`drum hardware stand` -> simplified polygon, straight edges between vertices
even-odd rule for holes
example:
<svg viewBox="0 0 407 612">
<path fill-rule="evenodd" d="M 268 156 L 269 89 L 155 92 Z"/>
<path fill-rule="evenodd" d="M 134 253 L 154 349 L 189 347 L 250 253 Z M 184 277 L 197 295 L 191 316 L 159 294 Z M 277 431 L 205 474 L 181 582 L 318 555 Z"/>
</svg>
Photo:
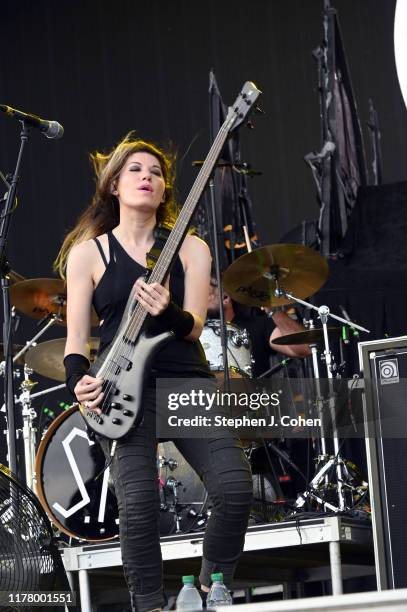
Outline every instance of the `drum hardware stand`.
<svg viewBox="0 0 407 612">
<path fill-rule="evenodd" d="M 31 400 L 35 397 L 51 392 L 51 391 L 65 387 L 65 384 L 31 395 L 31 390 L 37 383 L 30 380 L 29 376 L 34 372 L 26 364 L 24 367 L 24 380 L 20 386 L 22 392 L 18 400 L 14 396 L 14 406 L 18 403 L 22 404 L 23 427 L 22 431 L 24 444 L 26 483 L 29 488 L 33 490 L 33 485 L 36 439 L 36 430 L 33 426 L 33 421 L 37 415 L 35 411 L 31 406 Z M 47 315 L 49 319 L 46 325 L 30 340 L 25 345 L 13 358 L 12 361 L 14 363 L 32 347 L 36 346 L 38 339 L 53 325 L 58 322 L 63 321 L 60 312 L 63 305 L 63 298 L 59 296 L 59 310 L 57 314 Z M 4 403 L 0 411 L 7 412 L 6 423 L 7 421 L 7 441 L 9 462 L 11 462 L 12 450 L 12 436 L 10 437 L 11 424 L 9 420 L 9 411 Z M 5 374 L 5 362 L 0 362 L 0 376 Z M 16 430 L 14 426 L 16 439 L 21 430 Z M 13 413 L 13 423 L 15 422 Z"/>
<path fill-rule="evenodd" d="M 168 511 L 173 514 L 175 526 L 175 534 L 185 533 L 181 528 L 181 523 L 182 517 L 179 513 L 180 510 L 188 508 L 188 516 L 192 518 L 195 523 L 198 519 L 197 523 L 200 527 L 206 523 L 210 515 L 210 511 L 202 512 L 205 502 L 201 506 L 201 510 L 198 514 L 190 504 L 184 504 L 180 502 L 178 494 L 178 488 L 184 485 L 183 483 L 172 476 L 169 476 L 163 485 L 166 489 L 172 490 L 173 500 L 169 505 L 165 502 L 160 504 L 160 509 L 164 511 Z M 179 467 L 178 461 L 172 458 L 167 459 L 163 456 L 159 456 L 159 467 L 168 467 L 169 471 L 173 471 Z"/>
<path fill-rule="evenodd" d="M 169 507 L 169 511 L 174 514 L 174 519 L 176 528 L 175 533 L 177 534 L 182 533 L 180 525 L 181 517 L 178 513 L 178 509 L 182 506 L 179 501 L 178 493 L 177 489 L 182 486 L 182 482 L 175 479 L 175 478 L 171 476 L 165 480 L 165 487 L 171 490 L 173 494 L 174 500 Z"/>
<path fill-rule="evenodd" d="M 55 386 L 50 388 L 30 395 L 31 400 L 37 397 L 62 389 L 66 387 L 65 383 L 61 383 L 63 384 L 57 385 Z M 15 399 L 15 403 L 21 403 L 21 398 Z M 5 408 L 4 404 L 0 410 L 1 413 L 1 411 L 5 412 Z"/>
<path fill-rule="evenodd" d="M 173 471 L 178 467 L 178 463 L 176 460 L 172 458 L 166 459 L 165 457 L 161 456 L 159 458 L 159 466 L 162 467 L 167 467 L 171 470 L 169 471 Z"/>
<path fill-rule="evenodd" d="M 327 325 L 329 316 L 348 326 L 370 333 L 367 329 L 345 319 L 332 314 L 326 305 L 317 307 L 285 291 L 279 283 L 279 272 L 272 270 L 264 276 L 275 281 L 276 285 L 275 293 L 276 297 L 284 297 L 311 309 L 317 311 L 322 324 L 325 348 L 324 353 L 325 362 L 329 384 L 329 404 L 333 430 L 333 440 L 334 454 L 329 456 L 326 451 L 326 442 L 324 438 L 323 420 L 321 420 L 321 440 L 324 439 L 324 447 L 321 441 L 321 451 L 325 446 L 325 451 L 318 459 L 317 466 L 322 466 L 310 483 L 309 489 L 300 495 L 295 504 L 295 508 L 302 508 L 308 498 L 313 498 L 326 509 L 338 512 L 351 509 L 346 502 L 345 496 L 349 474 L 344 461 L 340 454 L 340 447 L 336 423 L 333 388 L 332 383 L 333 379 L 332 354 L 330 350 Z M 328 473 L 331 467 L 335 467 L 337 483 L 337 506 L 323 500 L 318 493 L 318 485 L 328 477 Z M 315 350 L 313 356 L 313 363 L 317 364 Z M 319 381 L 317 387 L 318 399 L 320 395 Z M 320 380 L 318 368 L 318 380 Z"/>
<path fill-rule="evenodd" d="M 31 347 L 35 347 L 37 344 L 37 340 L 53 325 L 58 322 L 62 322 L 63 320 L 61 316 L 60 311 L 63 305 L 63 302 L 61 302 L 59 312 L 51 315 L 47 315 L 48 321 L 44 327 L 30 340 L 26 343 L 24 347 L 13 357 L 13 363 L 16 363 L 18 359 L 26 353 Z M 5 361 L 0 363 L 0 376 L 4 375 L 5 365 Z"/>
<path fill-rule="evenodd" d="M 329 459 L 326 448 L 326 441 L 324 433 L 323 408 L 323 399 L 320 382 L 320 377 L 317 344 L 311 344 L 310 347 L 312 359 L 312 363 L 314 378 L 316 389 L 316 399 L 317 415 L 321 422 L 320 453 L 317 459 L 317 465 L 323 464 Z M 329 477 L 326 472 L 324 480 L 327 488 L 329 485 Z M 313 320 L 310 319 L 308 328 L 311 329 L 315 328 Z"/>
<path fill-rule="evenodd" d="M 178 513 L 179 501 L 177 488 L 183 484 L 172 476 L 169 476 L 165 481 L 164 487 L 172 491 L 174 500 L 170 505 L 166 504 L 161 504 L 161 509 L 167 511 L 168 511 L 174 515 L 174 520 L 176 528 L 175 533 L 181 533 L 182 531 L 180 525 L 181 518 Z M 174 471 L 178 466 L 178 462 L 174 459 L 171 458 L 167 459 L 163 456 L 159 456 L 159 467 L 168 467 L 170 471 Z"/>
<path fill-rule="evenodd" d="M 22 405 L 23 426 L 22 430 L 18 430 L 18 433 L 22 432 L 24 445 L 25 472 L 26 478 L 26 485 L 33 491 L 33 485 L 36 443 L 36 435 L 37 429 L 33 426 L 33 422 L 37 415 L 36 411 L 32 407 L 30 394 L 33 387 L 38 383 L 31 380 L 30 376 L 34 371 L 26 365 L 24 367 L 24 380 L 20 386 L 22 391 L 19 400 Z"/>
</svg>

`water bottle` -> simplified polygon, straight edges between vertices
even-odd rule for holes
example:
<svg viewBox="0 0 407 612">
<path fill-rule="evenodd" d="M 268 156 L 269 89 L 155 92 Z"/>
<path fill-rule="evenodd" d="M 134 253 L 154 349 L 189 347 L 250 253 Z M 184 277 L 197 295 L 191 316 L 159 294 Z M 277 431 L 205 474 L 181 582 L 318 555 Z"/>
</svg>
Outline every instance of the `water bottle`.
<svg viewBox="0 0 407 612">
<path fill-rule="evenodd" d="M 223 573 L 215 573 L 211 575 L 212 585 L 208 594 L 206 604 L 208 608 L 215 608 L 218 606 L 230 606 L 233 604 L 233 600 L 227 588 L 223 582 Z"/>
<path fill-rule="evenodd" d="M 176 610 L 191 611 L 191 612 L 195 611 L 202 610 L 203 606 L 201 597 L 197 589 L 194 584 L 195 578 L 191 575 L 182 577 L 183 586 L 178 595 L 176 602 Z"/>
</svg>

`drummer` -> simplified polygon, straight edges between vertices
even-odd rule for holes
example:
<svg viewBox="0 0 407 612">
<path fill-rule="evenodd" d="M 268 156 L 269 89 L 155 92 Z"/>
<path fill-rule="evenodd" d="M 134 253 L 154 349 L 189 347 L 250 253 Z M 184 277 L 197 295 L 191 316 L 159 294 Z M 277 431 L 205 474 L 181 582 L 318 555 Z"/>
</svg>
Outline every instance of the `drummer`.
<svg viewBox="0 0 407 612">
<path fill-rule="evenodd" d="M 251 343 L 254 362 L 252 370 L 254 379 L 269 369 L 270 349 L 289 357 L 296 358 L 303 358 L 310 355 L 309 345 L 277 345 L 272 342 L 279 337 L 293 333 L 305 331 L 304 327 L 281 308 L 264 308 L 264 313 L 259 309 L 253 309 L 239 304 L 232 300 L 228 294 L 224 292 L 222 301 L 225 320 L 247 330 Z M 212 275 L 210 283 L 207 319 L 220 319 L 220 297 L 216 278 Z M 258 311 L 253 316 L 253 310 Z"/>
</svg>

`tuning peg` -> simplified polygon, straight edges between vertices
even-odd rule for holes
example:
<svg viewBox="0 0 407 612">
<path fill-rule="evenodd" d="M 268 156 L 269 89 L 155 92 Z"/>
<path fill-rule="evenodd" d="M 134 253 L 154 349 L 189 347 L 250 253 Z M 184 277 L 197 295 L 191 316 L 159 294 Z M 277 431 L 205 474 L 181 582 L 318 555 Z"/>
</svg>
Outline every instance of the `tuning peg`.
<svg viewBox="0 0 407 612">
<path fill-rule="evenodd" d="M 260 107 L 257 104 L 254 109 L 254 111 L 256 114 L 260 114 L 264 115 L 266 114 L 264 110 Z"/>
</svg>

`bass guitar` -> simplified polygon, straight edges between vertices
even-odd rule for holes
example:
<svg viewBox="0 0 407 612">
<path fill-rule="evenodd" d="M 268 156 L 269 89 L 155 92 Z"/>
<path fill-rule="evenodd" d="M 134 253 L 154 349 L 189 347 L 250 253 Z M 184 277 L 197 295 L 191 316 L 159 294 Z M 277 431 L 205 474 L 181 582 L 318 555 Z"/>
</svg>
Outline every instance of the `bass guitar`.
<svg viewBox="0 0 407 612">
<path fill-rule="evenodd" d="M 97 359 L 91 366 L 90 375 L 104 379 L 103 388 L 104 396 L 99 406 L 101 415 L 81 404 L 80 411 L 88 426 L 95 433 L 114 440 L 119 439 L 127 434 L 131 428 L 139 423 L 142 417 L 142 397 L 144 382 L 154 356 L 163 345 L 175 337 L 171 330 L 153 335 L 142 330 L 147 313 L 134 297 L 130 296 L 120 325 L 113 342 Z M 149 283 L 157 282 L 163 284 L 169 273 L 172 265 L 186 235 L 192 218 L 201 196 L 229 134 L 244 121 L 261 93 L 252 82 L 246 82 L 232 107 L 229 108 L 228 114 L 216 137 L 155 265 L 148 279 Z"/>
</svg>

